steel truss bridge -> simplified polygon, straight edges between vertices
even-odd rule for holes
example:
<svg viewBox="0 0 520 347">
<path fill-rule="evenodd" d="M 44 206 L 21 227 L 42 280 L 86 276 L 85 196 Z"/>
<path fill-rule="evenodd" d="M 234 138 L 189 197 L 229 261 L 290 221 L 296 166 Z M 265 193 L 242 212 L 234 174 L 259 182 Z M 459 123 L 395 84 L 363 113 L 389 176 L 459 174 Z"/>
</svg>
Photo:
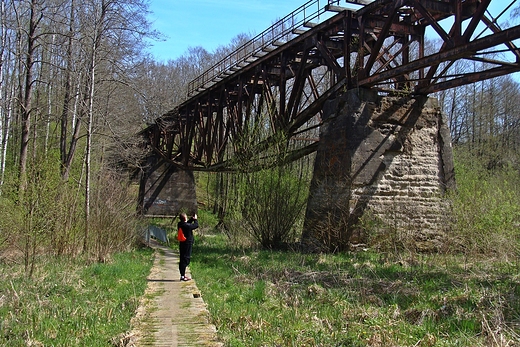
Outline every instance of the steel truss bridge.
<svg viewBox="0 0 520 347">
<path fill-rule="evenodd" d="M 243 45 L 189 83 L 187 98 L 183 103 L 156 120 L 145 132 L 155 152 L 162 160 L 183 168 L 212 171 L 253 170 L 294 160 L 316 151 L 325 101 L 346 90 L 354 88 L 371 88 L 386 94 L 428 94 L 520 71 L 520 53 L 516 42 L 520 37 L 520 25 L 504 28 L 498 24 L 508 19 L 507 14 L 518 6 L 515 1 L 503 0 L 328 0 L 310 0 Z M 470 61 L 475 68 L 470 71 L 452 68 L 461 60 Z M 430 40 L 440 41 L 440 49 L 428 49 Z"/>
</svg>

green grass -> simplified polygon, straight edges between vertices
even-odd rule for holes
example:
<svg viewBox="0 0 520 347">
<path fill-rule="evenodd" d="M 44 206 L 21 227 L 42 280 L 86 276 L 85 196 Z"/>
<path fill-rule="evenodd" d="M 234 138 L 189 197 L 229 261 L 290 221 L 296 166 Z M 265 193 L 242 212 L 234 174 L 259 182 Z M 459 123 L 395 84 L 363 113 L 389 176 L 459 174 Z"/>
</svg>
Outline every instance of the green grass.
<svg viewBox="0 0 520 347">
<path fill-rule="evenodd" d="M 108 263 L 96 263 L 86 266 L 83 259 L 72 260 L 43 257 L 38 261 L 38 269 L 31 280 L 26 277 L 22 266 L 0 266 L 0 345 L 5 346 L 111 346 L 118 336 L 130 330 L 130 321 L 133 316 L 146 287 L 147 283 L 146 278 L 153 262 L 152 250 L 140 250 L 115 255 Z"/>
<path fill-rule="evenodd" d="M 191 267 L 221 338 L 228 346 L 500 346 L 493 341 L 503 341 L 502 346 L 518 345 L 520 341 L 520 264 L 494 262 L 490 260 L 469 262 L 467 258 L 439 255 L 404 256 L 376 254 L 371 251 L 328 255 L 253 250 L 239 251 L 228 246 L 223 236 L 207 236 L 196 243 Z"/>
</svg>

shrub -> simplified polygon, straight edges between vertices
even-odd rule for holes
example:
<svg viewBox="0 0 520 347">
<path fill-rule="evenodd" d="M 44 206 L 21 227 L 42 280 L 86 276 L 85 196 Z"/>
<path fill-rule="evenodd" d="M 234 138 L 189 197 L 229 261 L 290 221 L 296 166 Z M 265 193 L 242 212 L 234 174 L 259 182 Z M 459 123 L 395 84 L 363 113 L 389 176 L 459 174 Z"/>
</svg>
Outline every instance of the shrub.
<svg viewBox="0 0 520 347">
<path fill-rule="evenodd" d="M 478 159 L 473 157 L 469 159 L 460 159 L 456 166 L 458 191 L 453 196 L 454 215 L 456 222 L 453 236 L 467 254 L 483 254 L 493 256 L 515 256 L 519 253 L 520 227 L 520 178 L 517 171 L 510 167 L 489 170 L 485 168 L 484 163 L 480 163 Z"/>
<path fill-rule="evenodd" d="M 290 167 L 280 167 L 270 170 L 266 170 L 251 174 L 246 185 L 244 204 L 242 211 L 246 224 L 250 231 L 253 238 L 259 242 L 265 248 L 277 248 L 294 241 L 301 226 L 304 208 L 306 203 L 308 188 Z"/>
<path fill-rule="evenodd" d="M 58 169 L 51 158 L 40 162 L 28 171 L 28 186 L 22 191 L 18 191 L 16 182 L 8 181 L 3 184 L 0 199 L 0 261 L 18 262 L 21 258 L 30 277 L 33 271 L 36 257 L 41 254 L 48 254 L 56 256 L 75 256 L 86 250 L 91 258 L 97 260 L 104 260 L 109 254 L 128 249 L 134 245 L 138 236 L 139 222 L 135 213 L 135 194 L 116 177 L 106 172 L 99 174 L 97 182 L 92 187 L 90 224 L 87 234 L 85 224 L 84 187 L 72 180 L 66 182 L 62 180 Z"/>
</svg>

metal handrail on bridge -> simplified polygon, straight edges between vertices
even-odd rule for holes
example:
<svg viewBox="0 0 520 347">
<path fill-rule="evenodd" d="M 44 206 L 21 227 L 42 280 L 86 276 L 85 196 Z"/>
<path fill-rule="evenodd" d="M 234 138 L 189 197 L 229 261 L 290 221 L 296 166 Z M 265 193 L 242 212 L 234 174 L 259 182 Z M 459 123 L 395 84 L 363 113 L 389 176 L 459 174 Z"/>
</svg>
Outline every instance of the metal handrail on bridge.
<svg viewBox="0 0 520 347">
<path fill-rule="evenodd" d="M 210 82 L 217 83 L 216 79 L 229 75 L 261 57 L 262 53 L 266 54 L 299 35 L 298 29 L 302 30 L 305 27 L 312 27 L 315 23 L 310 22 L 328 11 L 328 7 L 335 3 L 339 3 L 339 0 L 310 0 L 291 13 L 279 20 L 270 27 L 228 55 L 189 83 L 188 86 L 187 98 L 191 97 L 211 85 L 205 85 Z M 320 4 L 328 3 L 326 6 L 321 7 Z"/>
</svg>

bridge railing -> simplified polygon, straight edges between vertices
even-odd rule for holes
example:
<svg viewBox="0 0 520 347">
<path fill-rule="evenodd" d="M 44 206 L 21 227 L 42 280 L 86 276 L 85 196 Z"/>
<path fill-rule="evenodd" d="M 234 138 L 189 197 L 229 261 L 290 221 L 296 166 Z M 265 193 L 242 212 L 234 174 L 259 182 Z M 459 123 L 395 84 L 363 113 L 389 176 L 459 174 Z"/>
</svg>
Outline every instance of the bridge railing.
<svg viewBox="0 0 520 347">
<path fill-rule="evenodd" d="M 325 14 L 329 5 L 339 3 L 339 0 L 310 0 L 286 16 L 276 22 L 270 27 L 254 37 L 200 75 L 188 84 L 187 98 L 193 96 L 202 90 L 217 82 L 219 77 L 223 77 L 232 73 L 254 61 L 258 58 L 279 46 L 289 41 L 300 34 L 304 28 L 311 28 L 315 23 L 311 21 L 317 20 L 318 21 L 328 18 Z"/>
</svg>

